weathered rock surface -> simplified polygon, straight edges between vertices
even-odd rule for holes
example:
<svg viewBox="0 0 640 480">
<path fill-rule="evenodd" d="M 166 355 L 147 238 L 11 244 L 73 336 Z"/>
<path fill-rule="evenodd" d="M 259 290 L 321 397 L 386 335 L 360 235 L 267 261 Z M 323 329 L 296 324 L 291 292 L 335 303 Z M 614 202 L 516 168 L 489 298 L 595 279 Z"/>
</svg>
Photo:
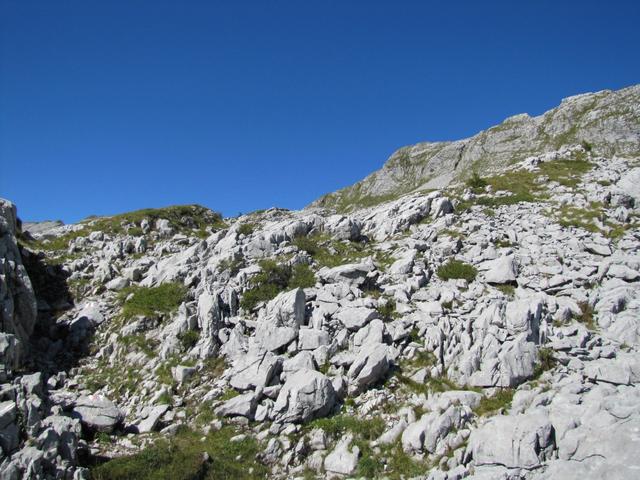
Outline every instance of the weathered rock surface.
<svg viewBox="0 0 640 480">
<path fill-rule="evenodd" d="M 37 310 L 36 300 L 31 281 L 23 264 L 16 240 L 17 228 L 17 209 L 12 203 L 0 198 L 0 319 L 2 332 L 14 335 L 21 344 L 26 348 L 35 325 Z M 15 349 L 15 355 L 19 353 L 21 349 Z"/>
<path fill-rule="evenodd" d="M 480 466 L 489 465 L 500 465 L 509 468 L 515 468 L 532 469 L 538 467 L 546 460 L 551 458 L 551 454 L 555 447 L 553 426 L 544 413 L 533 414 L 514 416 L 499 416 L 491 418 L 483 427 L 473 432 L 470 438 L 470 447 L 472 451 L 475 464 Z"/>
<path fill-rule="evenodd" d="M 274 405 L 274 420 L 285 422 L 305 422 L 317 417 L 325 416 L 332 408 L 336 400 L 334 390 L 330 380 L 322 374 L 312 370 L 303 369 L 290 376 L 283 386 Z"/>
<path fill-rule="evenodd" d="M 101 396 L 85 396 L 78 399 L 75 406 L 74 411 L 77 416 L 86 427 L 101 432 L 111 432 L 116 426 L 122 422 L 124 415 L 122 411 L 111 401 Z"/>
</svg>

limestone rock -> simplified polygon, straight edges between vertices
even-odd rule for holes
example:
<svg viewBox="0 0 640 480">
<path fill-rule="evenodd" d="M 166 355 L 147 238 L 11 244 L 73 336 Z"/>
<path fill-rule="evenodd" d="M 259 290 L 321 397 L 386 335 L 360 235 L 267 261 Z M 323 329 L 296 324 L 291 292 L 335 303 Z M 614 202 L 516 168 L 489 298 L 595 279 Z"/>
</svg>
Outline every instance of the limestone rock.
<svg viewBox="0 0 640 480">
<path fill-rule="evenodd" d="M 14 334 L 25 349 L 35 325 L 37 312 L 36 300 L 31 281 L 23 264 L 16 240 L 17 226 L 17 211 L 14 204 L 4 199 L 0 199 L 0 322 L 4 333 Z M 15 352 L 20 352 L 16 348 Z"/>
<path fill-rule="evenodd" d="M 305 422 L 317 417 L 326 415 L 333 407 L 336 397 L 331 381 L 321 373 L 313 370 L 302 369 L 290 376 L 282 387 L 274 406 L 274 420 L 282 422 Z"/>
<path fill-rule="evenodd" d="M 216 409 L 216 414 L 222 416 L 242 416 L 251 419 L 253 419 L 257 404 L 258 397 L 255 393 L 250 392 L 232 398 L 226 401 Z"/>
<path fill-rule="evenodd" d="M 347 264 L 332 268 L 323 268 L 318 271 L 318 276 L 324 283 L 343 283 L 356 286 L 360 286 L 365 283 L 368 273 L 374 269 L 373 265 L 369 263 L 359 263 L 357 264 Z"/>
<path fill-rule="evenodd" d="M 545 413 L 539 412 L 524 415 L 510 416 L 496 416 L 491 418 L 480 428 L 472 432 L 470 439 L 469 447 L 472 451 L 475 465 L 502 465 L 508 468 L 517 468 L 532 469 L 537 467 L 550 457 L 555 445 L 553 427 Z"/>
<path fill-rule="evenodd" d="M 485 276 L 485 281 L 489 283 L 500 284 L 505 284 L 515 282 L 517 277 L 517 266 L 513 257 L 514 256 L 504 256 L 486 263 L 482 267 L 487 269 Z"/>
<path fill-rule="evenodd" d="M 74 412 L 85 426 L 96 431 L 109 433 L 113 431 L 116 426 L 121 423 L 124 417 L 123 413 L 114 403 L 102 396 L 98 395 L 92 395 L 88 396 L 83 396 L 79 398 L 74 409 Z"/>
<path fill-rule="evenodd" d="M 350 330 L 358 330 L 363 327 L 369 322 L 374 319 L 379 318 L 379 314 L 375 309 L 364 307 L 346 307 L 348 308 L 341 309 L 335 316 L 344 326 Z"/>
<path fill-rule="evenodd" d="M 150 409 L 146 417 L 139 423 L 137 427 L 139 433 L 146 433 L 151 432 L 155 430 L 161 417 L 168 411 L 169 407 L 168 405 L 159 405 Z"/>
<path fill-rule="evenodd" d="M 328 454 L 324 461 L 324 467 L 327 472 L 336 474 L 349 475 L 353 473 L 357 468 L 360 451 L 358 447 L 349 448 L 353 439 L 353 435 L 349 434 L 338 441 L 333 451 Z"/>
<path fill-rule="evenodd" d="M 389 368 L 388 352 L 386 344 L 369 344 L 363 346 L 349 369 L 347 374 L 350 383 L 349 388 L 349 393 L 355 395 L 361 392 L 369 386 L 379 380 L 385 375 Z"/>
</svg>

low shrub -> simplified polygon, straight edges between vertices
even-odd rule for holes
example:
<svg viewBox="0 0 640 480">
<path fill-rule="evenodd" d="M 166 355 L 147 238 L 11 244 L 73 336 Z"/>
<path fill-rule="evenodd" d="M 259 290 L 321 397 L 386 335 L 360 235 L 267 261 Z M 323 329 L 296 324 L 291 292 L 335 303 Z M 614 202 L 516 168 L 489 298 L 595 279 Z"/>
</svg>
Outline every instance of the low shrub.
<svg viewBox="0 0 640 480">
<path fill-rule="evenodd" d="M 256 225 L 252 223 L 242 223 L 237 229 L 237 233 L 240 234 L 247 236 L 252 234 L 255 231 Z"/>
<path fill-rule="evenodd" d="M 288 283 L 288 287 L 292 289 L 295 288 L 309 288 L 314 286 L 316 282 L 315 275 L 308 265 L 304 264 L 297 264 L 292 270 L 291 278 Z"/>
<path fill-rule="evenodd" d="M 243 294 L 240 305 L 244 310 L 253 310 L 258 303 L 271 300 L 287 287 L 291 276 L 291 268 L 287 265 L 281 265 L 270 259 L 266 259 L 259 262 L 261 270 L 251 281 L 252 287 Z"/>
<path fill-rule="evenodd" d="M 438 268 L 437 273 L 442 280 L 457 279 L 464 279 L 471 283 L 476 277 L 477 273 L 477 269 L 471 265 L 465 263 L 461 261 L 452 259 Z"/>
<path fill-rule="evenodd" d="M 385 302 L 380 302 L 377 308 L 377 310 L 384 320 L 390 321 L 398 317 L 398 313 L 396 309 L 397 305 L 395 300 L 391 298 L 387 298 Z"/>
<path fill-rule="evenodd" d="M 178 334 L 178 338 L 184 350 L 187 351 L 194 347 L 198 341 L 200 337 L 200 332 L 193 330 L 188 330 Z"/>
<path fill-rule="evenodd" d="M 547 347 L 543 347 L 538 350 L 538 363 L 535 367 L 534 376 L 536 378 L 546 371 L 553 369 L 556 365 L 557 361 L 554 355 L 553 349 Z"/>
<path fill-rule="evenodd" d="M 473 171 L 471 177 L 465 182 L 468 187 L 472 189 L 476 193 L 478 193 L 484 189 L 488 184 L 486 180 L 481 177 L 476 171 Z"/>
</svg>

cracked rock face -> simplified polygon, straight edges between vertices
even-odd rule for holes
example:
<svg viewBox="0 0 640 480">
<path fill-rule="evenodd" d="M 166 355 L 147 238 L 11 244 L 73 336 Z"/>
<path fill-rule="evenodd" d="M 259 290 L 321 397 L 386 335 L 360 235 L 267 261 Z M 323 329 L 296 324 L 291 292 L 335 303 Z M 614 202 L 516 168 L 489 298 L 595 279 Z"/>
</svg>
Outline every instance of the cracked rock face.
<svg viewBox="0 0 640 480">
<path fill-rule="evenodd" d="M 1 342 L 10 346 L 15 342 L 4 335 L 13 335 L 22 345 L 26 346 L 35 325 L 37 312 L 36 300 L 30 279 L 23 264 L 16 240 L 17 228 L 16 206 L 9 202 L 0 198 L 0 318 L 2 335 L 6 337 Z M 10 351 L 5 350 L 7 359 L 6 365 L 16 364 L 11 360 L 17 360 L 20 349 L 9 346 Z"/>
</svg>

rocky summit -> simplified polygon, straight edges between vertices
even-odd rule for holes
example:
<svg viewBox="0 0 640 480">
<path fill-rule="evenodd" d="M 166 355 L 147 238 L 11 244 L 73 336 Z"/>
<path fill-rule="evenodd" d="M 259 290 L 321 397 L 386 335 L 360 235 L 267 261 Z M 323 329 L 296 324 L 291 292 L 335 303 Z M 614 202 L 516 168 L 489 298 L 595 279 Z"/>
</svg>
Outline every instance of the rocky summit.
<svg viewBox="0 0 640 480">
<path fill-rule="evenodd" d="M 463 479 L 636 479 L 640 474 L 640 114 L 640 86 L 572 97 L 540 117 L 517 116 L 472 138 L 458 142 L 426 143 L 399 150 L 382 169 L 351 188 L 326 196 L 302 211 L 271 209 L 229 219 L 197 205 L 142 210 L 63 226 L 60 222 L 22 223 L 12 202 L 0 200 L 0 479 L 257 479 L 368 478 L 454 480 Z"/>
</svg>

